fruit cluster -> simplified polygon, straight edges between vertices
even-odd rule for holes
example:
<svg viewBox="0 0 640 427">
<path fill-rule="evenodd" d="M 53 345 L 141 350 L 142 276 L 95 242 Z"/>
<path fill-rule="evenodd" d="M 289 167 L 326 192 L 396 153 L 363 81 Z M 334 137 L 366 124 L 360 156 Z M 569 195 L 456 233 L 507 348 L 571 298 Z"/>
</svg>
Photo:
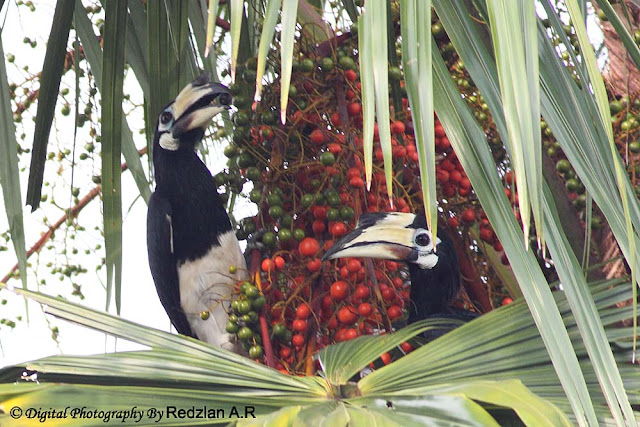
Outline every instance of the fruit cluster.
<svg viewBox="0 0 640 427">
<path fill-rule="evenodd" d="M 231 312 L 226 327 L 226 331 L 231 334 L 236 334 L 239 340 L 251 358 L 257 359 L 263 356 L 262 339 L 259 328 L 259 316 L 266 302 L 266 298 L 258 288 L 248 281 L 239 284 L 239 291 L 235 298 L 231 301 Z M 208 312 L 204 315 L 208 317 Z"/>
<path fill-rule="evenodd" d="M 334 51 L 306 50 L 304 42 L 297 45 L 285 125 L 279 123 L 280 84 L 277 78 L 265 87 L 261 103 L 251 103 L 251 96 L 255 79 L 256 60 L 250 57 L 236 73 L 242 77 L 231 88 L 238 111 L 234 116 L 233 143 L 225 149 L 229 168 L 215 177 L 229 197 L 235 197 L 250 182 L 249 200 L 257 205 L 259 214 L 242 220 L 237 231 L 238 237 L 251 243 L 252 271 L 260 271 L 265 302 L 263 312 L 269 331 L 261 331 L 263 341 L 268 339 L 277 368 L 290 373 L 313 373 L 312 355 L 324 345 L 374 333 L 383 333 L 401 325 L 407 311 L 409 294 L 408 276 L 402 264 L 394 261 L 350 259 L 321 262 L 322 253 L 353 228 L 361 213 L 384 211 L 419 212 L 423 204 L 412 118 L 400 68 L 392 64 L 389 70 L 393 168 L 393 199 L 388 199 L 377 123 L 374 127 L 373 173 L 370 190 L 365 190 L 362 125 L 363 121 L 356 38 L 348 35 L 341 38 Z M 482 310 L 502 303 L 508 295 L 494 275 L 483 253 L 488 247 L 500 254 L 502 247 L 477 200 L 470 182 L 437 116 L 435 122 L 436 175 L 443 227 L 462 240 L 462 250 L 483 277 L 481 285 L 492 300 Z M 517 194 L 507 158 L 486 105 L 454 52 L 446 35 L 440 26 L 436 39 L 464 98 L 485 130 L 492 147 L 498 169 L 503 177 L 506 195 L 512 200 L 517 217 Z M 474 305 L 464 293 L 456 303 L 472 310 Z"/>
<path fill-rule="evenodd" d="M 400 78 L 395 83 L 403 97 L 391 123 L 394 169 L 394 196 L 390 202 L 382 168 L 382 151 L 377 142 L 373 151 L 374 171 L 370 191 L 365 191 L 362 128 L 361 88 L 357 68 L 354 41 L 348 41 L 328 58 L 302 54 L 294 64 L 286 126 L 278 123 L 279 113 L 276 107 L 279 91 L 279 81 L 266 86 L 262 101 L 258 104 L 249 103 L 250 82 L 255 70 L 255 59 L 245 62 L 242 75 L 246 80 L 231 86 L 239 111 L 234 117 L 233 143 L 225 149 L 230 168 L 215 178 L 230 193 L 238 193 L 247 181 L 253 184 L 248 196 L 258 207 L 258 215 L 242 220 L 237 235 L 261 248 L 261 252 L 254 248 L 256 261 L 250 268 L 261 271 L 262 291 L 266 300 L 264 313 L 270 327 L 267 337 L 272 343 L 278 369 L 289 372 L 309 372 L 311 355 L 324 345 L 378 332 L 389 331 L 405 317 L 409 294 L 407 275 L 400 264 L 394 261 L 347 259 L 321 263 L 322 253 L 353 228 L 358 217 L 364 212 L 390 211 L 417 212 L 422 205 L 417 153 L 408 101 Z M 457 217 L 463 221 L 459 228 L 471 226 L 482 214 L 467 201 L 473 196 L 470 182 L 455 155 L 440 123 L 436 121 L 436 148 L 439 158 L 437 168 L 439 188 L 447 203 L 450 227 L 457 230 Z M 248 331 L 238 325 L 235 312 L 228 330 L 254 338 L 258 329 Z M 487 222 L 482 238 L 497 245 Z M 249 298 L 243 290 L 236 308 Z M 374 140 L 378 141 L 377 124 L 374 130 Z"/>
</svg>

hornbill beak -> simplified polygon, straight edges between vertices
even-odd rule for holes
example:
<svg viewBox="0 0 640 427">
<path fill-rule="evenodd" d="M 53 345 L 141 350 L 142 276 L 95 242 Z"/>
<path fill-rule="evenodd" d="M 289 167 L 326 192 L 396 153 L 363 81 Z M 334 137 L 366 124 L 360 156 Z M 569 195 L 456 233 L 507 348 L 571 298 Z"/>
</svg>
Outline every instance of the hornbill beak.
<svg viewBox="0 0 640 427">
<path fill-rule="evenodd" d="M 417 259 L 417 253 L 414 242 L 416 215 L 411 213 L 369 213 L 361 215 L 355 229 L 334 244 L 323 256 L 323 261 L 331 259 L 346 257 L 366 257 L 402 261 L 411 261 Z"/>
<path fill-rule="evenodd" d="M 211 82 L 208 75 L 206 74 L 200 76 L 182 90 L 176 98 L 173 105 L 174 116 L 176 121 L 172 128 L 171 134 L 174 139 L 178 139 L 184 134 L 195 129 L 205 130 L 213 117 L 221 112 L 230 108 L 232 101 L 232 95 L 228 88 L 219 83 Z"/>
</svg>

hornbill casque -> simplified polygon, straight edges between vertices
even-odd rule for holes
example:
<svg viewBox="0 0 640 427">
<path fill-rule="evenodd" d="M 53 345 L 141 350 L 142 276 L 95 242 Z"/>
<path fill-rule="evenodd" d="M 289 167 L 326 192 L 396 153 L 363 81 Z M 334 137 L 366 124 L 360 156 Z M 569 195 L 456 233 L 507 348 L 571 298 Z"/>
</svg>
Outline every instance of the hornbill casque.
<svg viewBox="0 0 640 427">
<path fill-rule="evenodd" d="M 399 213 L 365 213 L 359 217 L 356 228 L 337 242 L 325 253 L 323 260 L 345 257 L 367 257 L 407 262 L 410 276 L 410 299 L 408 324 L 424 319 L 438 317 L 461 320 L 465 322 L 477 317 L 477 313 L 450 306 L 460 289 L 460 275 L 457 255 L 450 237 L 442 230 L 438 231 L 435 245 L 431 234 L 427 229 L 425 214 Z M 434 338 L 443 333 L 430 334 L 428 338 Z"/>
<path fill-rule="evenodd" d="M 147 240 L 150 269 L 160 300 L 176 330 L 180 333 L 234 351 L 238 349 L 225 330 L 228 317 L 227 312 L 235 284 L 248 277 L 245 261 L 237 239 L 211 173 L 195 152 L 213 117 L 230 107 L 232 99 L 229 89 L 219 83 L 211 82 L 207 74 L 197 78 L 183 89 L 174 100 L 163 109 L 159 116 L 153 139 L 153 165 L 155 173 L 156 188 L 149 201 L 147 220 Z"/>
</svg>

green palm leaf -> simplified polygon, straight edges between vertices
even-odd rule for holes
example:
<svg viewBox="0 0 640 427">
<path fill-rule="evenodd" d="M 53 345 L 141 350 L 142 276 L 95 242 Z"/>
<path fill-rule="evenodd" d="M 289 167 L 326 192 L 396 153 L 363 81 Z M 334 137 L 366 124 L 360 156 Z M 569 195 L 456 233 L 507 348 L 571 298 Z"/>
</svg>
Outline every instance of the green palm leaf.
<svg viewBox="0 0 640 427">
<path fill-rule="evenodd" d="M 27 275 L 26 271 L 27 263 L 21 195 L 19 174 L 17 146 L 15 126 L 13 119 L 6 69 L 4 51 L 2 45 L 2 39 L 0 33 L 0 86 L 1 84 L 0 94 L 0 183 L 2 187 L 3 199 L 12 240 L 21 274 L 22 287 L 27 288 Z"/>
<path fill-rule="evenodd" d="M 529 231 L 531 220 L 531 211 L 533 210 L 539 245 L 544 246 L 540 197 L 542 161 L 541 154 L 542 148 L 540 126 L 540 115 L 536 26 L 534 6 L 529 2 L 505 2 L 498 0 L 488 0 L 487 4 L 491 25 L 491 31 L 503 104 L 504 116 L 510 142 L 505 144 L 510 155 L 518 189 L 520 213 L 522 218 L 525 245 L 528 246 Z"/>
<path fill-rule="evenodd" d="M 498 128 L 502 134 L 506 126 L 502 119 L 499 95 L 494 82 L 497 80 L 493 61 L 479 41 L 481 38 L 465 13 L 460 8 L 438 3 L 440 15 L 463 59 L 471 75 L 483 94 L 492 112 Z M 602 335 L 603 330 L 594 325 L 582 328 L 584 338 L 590 346 L 590 350 L 604 382 L 603 386 L 611 395 L 614 402 L 610 402 L 613 412 L 617 412 L 618 404 L 625 409 L 628 417 L 630 409 L 626 403 L 619 374 L 614 372 L 604 373 L 604 366 L 611 368 L 610 352 Z M 555 240 L 549 244 L 556 248 L 556 263 L 577 315 L 585 324 L 595 322 L 593 309 L 589 303 L 590 297 L 584 283 L 574 283 L 582 274 L 575 263 L 571 269 L 566 269 L 568 262 L 557 253 L 560 248 L 571 248 L 562 233 L 554 232 Z M 589 130 L 574 125 L 579 122 L 587 123 L 592 121 L 585 118 L 571 122 L 562 121 L 562 133 L 556 136 L 568 156 L 581 155 L 584 151 L 584 144 L 579 143 L 580 137 L 593 138 L 594 133 L 589 134 Z M 558 80 L 556 73 L 561 72 L 567 73 L 560 64 L 553 72 L 547 70 L 548 66 L 561 62 L 556 55 L 551 56 L 551 49 L 546 38 L 542 37 L 544 50 L 550 53 L 541 63 L 543 83 L 547 78 L 552 81 Z M 557 122 L 554 117 L 559 111 L 561 115 L 583 114 L 584 109 L 580 112 L 574 112 L 570 106 L 558 106 L 557 101 L 552 101 L 553 109 L 547 119 Z M 551 8 L 546 8 L 552 21 L 560 32 L 560 23 Z M 573 134 L 583 132 L 575 141 L 570 138 L 566 141 L 564 137 L 569 132 Z M 595 181 L 592 171 L 588 171 L 585 164 L 585 179 Z M 617 210 L 620 215 L 625 215 L 619 208 L 624 204 L 619 201 L 616 207 L 610 206 L 611 210 Z M 551 93 L 543 91 L 543 100 L 551 100 Z M 558 220 L 554 207 L 551 211 L 547 211 L 546 215 L 552 215 Z M 545 198 L 547 204 L 551 203 L 552 197 L 548 192 Z M 592 99 L 584 98 L 585 102 L 595 105 Z M 543 102 L 543 112 L 549 114 L 547 107 Z M 575 85 L 571 84 L 568 90 L 573 91 Z M 570 142 L 573 146 L 567 147 L 563 144 Z M 547 221 L 548 226 L 554 226 L 553 222 Z M 619 403 L 614 403 L 617 394 Z M 590 162 L 597 161 L 595 156 Z M 609 357 L 609 363 L 603 361 Z M 612 179 L 612 187 L 616 185 Z M 569 252 L 563 253 L 568 256 Z"/>
<path fill-rule="evenodd" d="M 298 4 L 298 0 L 283 0 L 282 5 L 282 18 L 281 23 L 282 27 L 281 44 L 281 70 L 280 74 L 281 82 L 280 105 L 280 118 L 283 125 L 286 121 L 286 114 L 289 96 L 289 90 L 292 70 L 294 39 Z"/>
<path fill-rule="evenodd" d="M 122 247 L 122 212 L 121 189 L 121 132 L 123 112 L 122 107 L 124 71 L 124 50 L 119 48 L 126 40 L 127 0 L 117 0 L 109 3 L 106 8 L 106 19 L 104 40 L 102 94 L 103 98 L 102 119 L 104 140 L 101 153 L 102 167 L 103 212 L 107 276 L 106 309 L 110 307 L 112 286 L 115 285 L 115 296 L 117 312 L 120 313 L 121 291 Z"/>
<path fill-rule="evenodd" d="M 32 206 L 32 211 L 38 208 L 40 202 L 49 135 L 54 116 L 60 82 L 63 73 L 65 53 L 73 17 L 75 0 L 62 0 L 56 3 L 53 22 L 44 61 L 39 95 L 33 146 L 27 191 L 27 204 Z"/>
<path fill-rule="evenodd" d="M 401 11 L 403 47 L 403 67 L 405 74 L 405 81 L 415 129 L 416 145 L 420 158 L 419 164 L 421 184 L 428 228 L 432 231 L 435 240 L 437 236 L 437 199 L 436 190 L 434 117 L 433 112 L 432 69 L 430 61 L 431 53 L 431 36 L 430 27 L 421 25 L 421 22 L 431 22 L 431 2 L 419 1 L 406 1 L 401 3 Z"/>
<path fill-rule="evenodd" d="M 566 350 L 572 347 L 566 332 L 557 327 L 560 322 L 560 316 L 554 305 L 550 289 L 533 254 L 522 245 L 522 233 L 516 221 L 495 170 L 494 162 L 483 132 L 462 100 L 458 91 L 454 86 L 438 50 L 434 48 L 434 91 L 439 103 L 435 105 L 438 116 L 480 200 L 491 223 L 503 225 L 495 230 L 504 247 L 525 298 L 532 308 L 536 323 L 558 370 L 559 375 L 577 415 L 582 423 L 585 419 L 595 421 L 591 400 L 575 356 Z"/>
<path fill-rule="evenodd" d="M 95 79 L 97 88 L 102 91 L 102 76 L 103 70 L 102 57 L 103 53 L 98 40 L 93 31 L 91 22 L 83 8 L 78 5 L 82 3 L 78 0 L 74 14 L 74 24 L 81 41 L 85 55 Z M 122 153 L 145 203 L 149 199 L 151 192 L 147 176 L 145 172 L 133 139 L 133 135 L 123 112 L 121 136 L 122 134 Z M 141 79 L 148 79 L 144 69 L 138 69 L 136 76 L 140 82 Z M 127 57 L 131 60 L 131 57 L 139 54 L 130 52 Z M 144 58 L 139 58 L 136 62 L 143 63 Z M 136 8 L 132 7 L 132 13 Z M 139 11 L 136 13 L 141 13 L 145 11 Z M 145 85 L 141 82 L 143 89 Z"/>
<path fill-rule="evenodd" d="M 447 423 L 451 425 L 498 425 L 495 418 L 504 419 L 497 406 L 510 407 L 527 425 L 566 425 L 570 406 L 524 300 L 500 308 L 453 331 L 354 383 L 347 378 L 376 355 L 436 324 L 438 320 L 424 321 L 388 336 L 364 337 L 365 344 L 355 341 L 330 346 L 320 353 L 325 372 L 315 377 L 298 377 L 285 375 L 238 355 L 193 339 L 156 330 L 39 293 L 15 290 L 45 305 L 51 314 L 94 329 L 148 346 L 149 350 L 90 356 L 55 356 L 28 363 L 18 370 L 12 367 L 0 371 L 0 379 L 12 384 L 0 386 L 0 406 L 5 408 L 43 404 L 55 407 L 70 401 L 100 409 L 130 409 L 133 401 L 142 410 L 171 406 L 187 408 L 204 406 L 222 409 L 228 416 L 206 422 L 238 421 L 229 416 L 233 407 L 253 406 L 259 418 L 246 420 L 244 425 L 281 425 L 283 421 L 332 425 L 366 425 L 374 420 L 381 425 L 417 425 L 427 423 Z M 593 296 L 618 356 L 623 357 L 630 351 L 623 345 L 632 338 L 632 328 L 616 329 L 616 323 L 631 316 L 632 309 L 616 305 L 628 299 L 632 293 L 627 283 L 618 280 L 591 284 Z M 640 404 L 640 371 L 632 365 L 622 365 L 630 402 Z M 575 341 L 576 350 L 590 390 L 598 390 L 597 380 L 584 346 Z M 571 337 L 578 338 L 577 326 L 564 294 L 556 294 L 555 298 Z M 594 406 L 599 421 L 605 422 L 608 414 L 604 397 L 595 393 Z M 39 384 L 15 380 L 27 368 L 27 377 L 38 378 Z M 352 366 L 346 369 L 341 364 L 350 360 Z M 183 420 L 189 425 L 197 420 Z"/>
<path fill-rule="evenodd" d="M 377 121 L 379 137 L 384 160 L 384 170 L 389 202 L 393 207 L 392 191 L 393 187 L 392 178 L 392 150 L 390 126 L 388 76 L 388 46 L 386 34 L 387 22 L 387 5 L 385 0 L 372 0 L 371 5 L 361 16 L 361 24 L 359 30 L 361 37 L 368 43 L 362 46 L 371 50 L 363 59 L 371 60 L 367 62 L 360 61 L 363 84 L 363 97 L 370 103 L 368 98 L 372 97 L 375 102 L 375 112 Z M 367 189 L 371 188 L 371 176 L 372 166 L 369 162 L 372 157 L 370 153 L 365 158 L 366 165 Z M 364 135 L 371 138 L 364 140 L 365 151 L 370 152 L 373 148 L 373 132 L 368 132 Z M 371 107 L 368 105 L 367 118 L 371 116 Z M 372 127 L 374 123 L 368 123 L 365 127 Z M 376 50 L 375 56 L 373 52 L 374 46 Z"/>
</svg>

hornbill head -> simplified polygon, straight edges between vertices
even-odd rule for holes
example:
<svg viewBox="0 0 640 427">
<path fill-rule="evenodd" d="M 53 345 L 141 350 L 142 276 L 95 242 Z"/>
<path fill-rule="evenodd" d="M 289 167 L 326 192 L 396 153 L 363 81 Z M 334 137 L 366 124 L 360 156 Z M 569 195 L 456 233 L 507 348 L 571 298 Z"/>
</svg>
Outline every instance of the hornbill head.
<svg viewBox="0 0 640 427">
<path fill-rule="evenodd" d="M 211 82 L 208 74 L 203 74 L 185 87 L 171 103 L 166 106 L 159 116 L 154 141 L 154 149 L 159 149 L 170 152 L 192 151 L 201 139 L 212 118 L 221 112 L 230 108 L 232 101 L 232 96 L 228 88 L 217 82 Z"/>
<path fill-rule="evenodd" d="M 365 213 L 359 219 L 355 229 L 338 241 L 325 253 L 323 260 L 345 257 L 366 257 L 402 261 L 408 263 L 411 280 L 409 323 L 411 323 L 437 313 L 447 313 L 451 302 L 456 295 L 460 287 L 459 269 L 457 255 L 452 242 L 443 231 L 439 231 L 435 242 L 427 228 L 425 214 L 397 213 Z"/>
</svg>

